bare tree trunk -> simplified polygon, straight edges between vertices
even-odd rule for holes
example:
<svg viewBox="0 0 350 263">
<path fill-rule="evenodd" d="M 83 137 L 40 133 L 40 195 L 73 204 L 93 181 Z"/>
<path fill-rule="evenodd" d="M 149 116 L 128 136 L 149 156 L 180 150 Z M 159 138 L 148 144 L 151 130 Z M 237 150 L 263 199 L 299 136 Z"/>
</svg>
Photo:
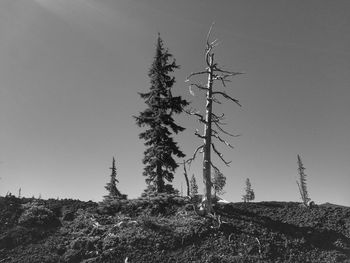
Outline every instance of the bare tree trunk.
<svg viewBox="0 0 350 263">
<path fill-rule="evenodd" d="M 204 191 L 204 195 L 206 199 L 204 206 L 207 213 L 212 213 L 212 205 L 211 190 L 212 186 L 211 179 L 211 150 L 212 128 L 212 95 L 213 77 L 213 73 L 212 69 L 213 65 L 213 53 L 209 58 L 209 63 L 210 63 L 208 71 L 208 80 L 207 87 L 208 89 L 206 95 L 206 110 L 204 130 L 204 138 L 203 161 L 203 175 Z"/>
<path fill-rule="evenodd" d="M 233 146 L 220 136 L 220 133 L 233 137 L 237 136 L 228 132 L 222 128 L 224 117 L 224 113 L 220 116 L 214 113 L 213 112 L 213 102 L 220 104 L 221 103 L 218 97 L 222 97 L 235 103 L 240 106 L 241 106 L 238 100 L 228 95 L 225 91 L 213 90 L 214 81 L 220 81 L 224 87 L 227 87 L 225 83 L 229 81 L 228 78 L 243 73 L 223 70 L 214 61 L 214 56 L 213 49 L 217 44 L 217 40 L 210 42 L 210 35 L 213 24 L 208 32 L 205 56 L 206 67 L 204 71 L 195 72 L 190 74 L 186 81 L 187 82 L 192 76 L 207 75 L 207 85 L 205 86 L 201 84 L 191 83 L 189 87 L 191 95 L 192 93 L 192 87 L 197 88 L 198 90 L 206 92 L 206 111 L 204 116 L 200 112 L 191 110 L 186 112 L 191 115 L 197 116 L 200 122 L 204 124 L 204 134 L 199 134 L 198 130 L 195 131 L 195 135 L 203 140 L 203 144 L 197 147 L 192 157 L 186 162 L 191 163 L 195 159 L 197 154 L 199 151 L 203 152 L 203 172 L 204 194 L 205 203 L 203 202 L 205 213 L 212 213 L 213 209 L 212 204 L 211 187 L 212 189 L 211 174 L 211 167 L 218 171 L 220 170 L 213 164 L 211 157 L 211 149 L 213 149 L 214 153 L 223 161 L 225 165 L 229 166 L 230 163 L 223 158 L 223 154 L 217 149 L 212 141 L 212 137 L 229 147 L 233 149 Z"/>
<path fill-rule="evenodd" d="M 184 170 L 184 174 L 186 182 L 187 190 L 187 196 L 190 196 L 190 188 L 188 176 L 186 168 L 186 161 L 183 162 Z"/>
</svg>

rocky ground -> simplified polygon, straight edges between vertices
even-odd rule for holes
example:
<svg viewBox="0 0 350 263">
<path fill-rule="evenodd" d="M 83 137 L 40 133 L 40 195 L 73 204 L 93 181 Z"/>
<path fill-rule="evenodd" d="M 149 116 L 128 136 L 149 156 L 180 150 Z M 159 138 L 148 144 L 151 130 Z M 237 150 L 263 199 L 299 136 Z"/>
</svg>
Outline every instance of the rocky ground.
<svg viewBox="0 0 350 263">
<path fill-rule="evenodd" d="M 0 263 L 9 262 L 53 262 L 83 262 L 87 263 L 108 262 L 231 262 L 350 262 L 350 208 L 329 204 L 317 205 L 311 208 L 306 208 L 297 203 L 285 202 L 236 203 L 216 204 L 214 216 L 201 216 L 194 210 L 194 206 L 187 198 L 166 195 L 131 200 L 115 201 L 111 203 L 82 202 L 77 200 L 45 200 L 18 198 L 12 196 L 0 197 Z"/>
</svg>

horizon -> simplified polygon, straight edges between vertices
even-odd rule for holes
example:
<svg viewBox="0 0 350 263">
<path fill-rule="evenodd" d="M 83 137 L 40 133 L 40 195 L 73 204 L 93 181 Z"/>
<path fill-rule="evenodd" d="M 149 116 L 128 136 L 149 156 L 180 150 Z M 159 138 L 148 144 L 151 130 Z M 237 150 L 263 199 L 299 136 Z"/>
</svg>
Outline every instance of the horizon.
<svg viewBox="0 0 350 263">
<path fill-rule="evenodd" d="M 105 186 L 109 180 L 112 157 L 116 158 L 118 189 L 129 198 L 137 198 L 146 187 L 142 161 L 145 145 L 137 136 L 143 129 L 138 127 L 132 117 L 147 107 L 137 92 L 146 92 L 150 86 L 147 74 L 153 60 L 158 32 L 180 68 L 174 74 L 176 81 L 172 92 L 192 102 L 190 106 L 202 111 L 205 105 L 203 94 L 195 90 L 195 96 L 191 95 L 185 80 L 190 73 L 205 69 L 204 54 L 205 41 L 210 25 L 216 22 L 211 35 L 220 41 L 215 50 L 217 63 L 227 70 L 244 71 L 244 75 L 234 76 L 226 89 L 228 94 L 238 99 L 243 107 L 239 107 L 229 102 L 216 106 L 217 112 L 224 112 L 228 122 L 226 130 L 242 136 L 235 138 L 225 137 L 235 148 L 219 147 L 226 159 L 233 162 L 227 167 L 215 157 L 215 163 L 227 178 L 223 199 L 239 203 L 244 192 L 245 180 L 249 178 L 255 193 L 255 201 L 284 201 L 301 202 L 297 183 L 298 173 L 297 154 L 301 156 L 305 168 L 309 197 L 317 204 L 329 202 L 350 207 L 350 115 L 350 88 L 350 38 L 348 31 L 350 24 L 350 2 L 341 0 L 331 3 L 325 0 L 297 1 L 269 0 L 265 1 L 223 0 L 220 5 L 213 5 L 207 0 L 184 1 L 136 0 L 75 0 L 5 0 L 0 2 L 0 92 L 1 96 L 0 107 L 0 195 L 4 196 L 8 191 L 17 196 L 19 188 L 26 197 L 41 195 L 43 199 L 54 198 L 100 201 L 106 193 Z M 201 141 L 194 134 L 195 129 L 203 129 L 196 119 L 184 116 L 174 116 L 177 123 L 187 129 L 183 132 L 173 136 L 188 159 Z M 198 156 L 188 172 L 189 177 L 195 174 L 199 189 L 199 193 L 203 193 L 202 176 L 202 155 Z M 175 172 L 174 187 L 185 192 L 186 187 L 182 165 Z"/>
</svg>

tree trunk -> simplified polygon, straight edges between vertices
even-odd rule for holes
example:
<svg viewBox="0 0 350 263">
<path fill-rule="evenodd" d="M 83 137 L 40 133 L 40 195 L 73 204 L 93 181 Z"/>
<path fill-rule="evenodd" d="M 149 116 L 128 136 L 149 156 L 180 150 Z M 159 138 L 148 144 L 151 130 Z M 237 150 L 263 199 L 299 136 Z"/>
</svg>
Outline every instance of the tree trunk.
<svg viewBox="0 0 350 263">
<path fill-rule="evenodd" d="M 203 164 L 203 173 L 204 193 L 206 200 L 204 206 L 207 213 L 212 213 L 212 207 L 211 190 L 212 186 L 211 179 L 211 148 L 212 126 L 212 97 L 213 75 L 213 53 L 210 57 L 210 64 L 208 77 L 208 81 L 207 85 L 208 89 L 206 96 L 206 113 L 205 117 L 204 136 Z"/>
<path fill-rule="evenodd" d="M 187 190 L 187 196 L 190 196 L 190 188 L 188 176 L 186 168 L 186 163 L 184 160 L 183 164 L 184 168 L 184 174 L 186 182 Z"/>
<path fill-rule="evenodd" d="M 164 183 L 162 175 L 162 167 L 160 162 L 158 162 L 157 166 L 156 170 L 157 168 L 157 177 L 156 181 L 157 187 L 157 192 L 160 193 L 164 192 Z"/>
</svg>

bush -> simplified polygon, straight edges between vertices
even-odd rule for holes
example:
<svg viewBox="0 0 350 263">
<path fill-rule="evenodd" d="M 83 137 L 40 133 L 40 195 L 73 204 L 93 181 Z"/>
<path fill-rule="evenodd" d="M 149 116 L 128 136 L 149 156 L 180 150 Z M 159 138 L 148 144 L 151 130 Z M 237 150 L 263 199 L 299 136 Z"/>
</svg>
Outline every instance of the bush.
<svg viewBox="0 0 350 263">
<path fill-rule="evenodd" d="M 97 210 L 99 214 L 115 215 L 119 211 L 121 207 L 121 203 L 122 201 L 118 199 L 110 200 L 99 203 Z"/>
<path fill-rule="evenodd" d="M 59 221 L 58 219 L 52 211 L 42 205 L 35 204 L 31 203 L 32 204 L 26 204 L 25 206 L 25 210 L 21 215 L 18 221 L 19 224 L 23 226 L 30 227 L 44 226 L 46 227 L 59 225 Z"/>
<path fill-rule="evenodd" d="M 7 197 L 0 197 L 0 233 L 6 229 L 13 227 L 16 223 L 19 217 L 22 212 L 21 203 L 21 199 L 14 197 L 16 196 L 10 195 L 5 196 Z"/>
</svg>

